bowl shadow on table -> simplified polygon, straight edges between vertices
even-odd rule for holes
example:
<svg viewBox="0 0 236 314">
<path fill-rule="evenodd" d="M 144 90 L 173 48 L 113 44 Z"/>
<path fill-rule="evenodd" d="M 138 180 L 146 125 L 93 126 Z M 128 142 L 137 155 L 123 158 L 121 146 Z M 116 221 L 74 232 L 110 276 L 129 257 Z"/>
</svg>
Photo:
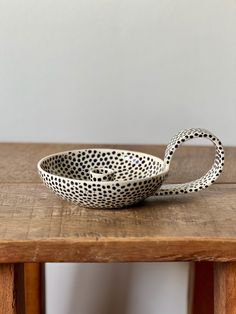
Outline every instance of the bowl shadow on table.
<svg viewBox="0 0 236 314">
<path fill-rule="evenodd" d="M 196 200 L 196 198 L 199 198 L 203 192 L 198 192 L 200 193 L 194 193 L 186 195 L 185 194 L 181 195 L 167 196 L 152 196 L 145 199 L 133 205 L 127 206 L 122 208 L 118 208 L 112 209 L 117 211 L 132 210 L 140 211 L 149 209 L 153 209 L 160 210 L 171 205 L 176 205 L 177 207 L 179 203 L 181 205 L 185 204 L 184 205 L 190 204 Z M 102 209 L 105 210 L 112 210 L 110 209 Z"/>
</svg>

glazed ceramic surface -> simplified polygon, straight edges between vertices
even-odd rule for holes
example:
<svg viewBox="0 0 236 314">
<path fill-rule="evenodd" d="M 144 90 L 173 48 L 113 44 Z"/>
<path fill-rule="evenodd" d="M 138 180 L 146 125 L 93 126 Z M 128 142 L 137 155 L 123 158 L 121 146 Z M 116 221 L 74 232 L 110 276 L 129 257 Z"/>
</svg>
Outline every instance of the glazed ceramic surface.
<svg viewBox="0 0 236 314">
<path fill-rule="evenodd" d="M 199 129 L 188 129 L 180 132 L 171 140 L 166 149 L 164 160 L 154 156 L 143 153 L 123 150 L 103 149 L 87 149 L 70 151 L 58 153 L 48 156 L 40 160 L 38 164 L 38 171 L 44 183 L 58 195 L 65 199 L 82 206 L 96 208 L 118 208 L 134 204 L 152 195 L 169 195 L 195 192 L 206 188 L 215 181 L 222 171 L 224 162 L 224 152 L 223 147 L 219 139 L 207 130 Z M 216 148 L 216 153 L 214 162 L 210 170 L 202 177 L 194 181 L 183 184 L 163 185 L 164 180 L 168 174 L 170 163 L 174 153 L 181 143 L 194 137 L 207 138 L 213 142 Z"/>
</svg>

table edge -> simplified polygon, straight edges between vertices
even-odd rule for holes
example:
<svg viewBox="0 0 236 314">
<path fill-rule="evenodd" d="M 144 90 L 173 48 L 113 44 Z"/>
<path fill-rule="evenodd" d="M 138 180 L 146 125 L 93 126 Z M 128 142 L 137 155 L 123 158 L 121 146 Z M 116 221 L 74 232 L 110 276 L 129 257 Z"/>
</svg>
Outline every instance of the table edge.
<svg viewBox="0 0 236 314">
<path fill-rule="evenodd" d="M 164 237 L 153 238 L 147 237 L 139 238 L 111 238 L 107 239 L 103 238 L 93 238 L 83 239 L 79 238 L 55 239 L 3 240 L 0 241 L 0 263 L 33 262 L 96 262 L 100 263 L 121 262 L 147 262 L 170 261 L 200 261 L 204 260 L 211 261 L 219 261 L 223 262 L 230 261 L 236 261 L 236 238 L 229 237 L 221 238 L 180 237 L 182 238 Z"/>
</svg>

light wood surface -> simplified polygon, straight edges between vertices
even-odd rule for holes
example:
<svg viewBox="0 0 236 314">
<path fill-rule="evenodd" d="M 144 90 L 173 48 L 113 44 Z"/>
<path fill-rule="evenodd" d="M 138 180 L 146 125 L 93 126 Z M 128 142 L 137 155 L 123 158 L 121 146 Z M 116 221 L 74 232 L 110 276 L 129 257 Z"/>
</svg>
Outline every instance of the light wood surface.
<svg viewBox="0 0 236 314">
<path fill-rule="evenodd" d="M 160 200 L 151 199 L 133 208 L 113 211 L 109 210 L 93 210 L 79 207 L 62 201 L 40 184 L 4 184 L 1 188 L 0 211 L 0 262 L 29 262 L 62 261 L 90 261 L 103 262 L 115 261 L 182 260 L 236 260 L 236 245 L 235 232 L 236 210 L 236 197 L 234 185 L 228 184 L 215 185 L 207 191 L 198 194 L 175 198 L 168 198 Z"/>
<path fill-rule="evenodd" d="M 214 276 L 215 274 L 214 283 L 215 281 L 214 289 L 215 309 L 214 314 L 236 314 L 236 263 L 215 263 L 215 271 Z"/>
<path fill-rule="evenodd" d="M 224 172 L 220 180 L 207 190 L 183 196 L 151 198 L 134 207 L 120 210 L 99 210 L 83 208 L 63 201 L 42 185 L 36 171 L 36 163 L 41 157 L 57 151 L 87 147 L 87 145 L 37 144 L 0 144 L 0 158 L 1 162 L 0 177 L 0 262 L 98 262 L 133 261 L 167 261 L 183 260 L 236 261 L 236 197 L 235 188 L 236 176 L 234 164 L 236 153 L 236 149 L 227 147 L 227 158 Z M 212 149 L 208 147 L 191 147 L 187 146 L 180 149 L 173 161 L 169 182 L 182 182 L 200 175 L 209 167 L 213 153 Z M 145 145 L 128 145 L 117 146 L 111 145 L 115 147 L 143 151 L 156 155 L 163 156 L 165 146 Z"/>
</svg>

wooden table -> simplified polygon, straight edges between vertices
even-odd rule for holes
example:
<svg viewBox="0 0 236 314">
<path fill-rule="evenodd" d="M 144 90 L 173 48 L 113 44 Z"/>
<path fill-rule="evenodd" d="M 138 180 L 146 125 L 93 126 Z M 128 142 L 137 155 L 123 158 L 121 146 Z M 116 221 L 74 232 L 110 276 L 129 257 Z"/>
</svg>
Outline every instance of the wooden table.
<svg viewBox="0 0 236 314">
<path fill-rule="evenodd" d="M 190 312 L 197 314 L 213 314 L 213 271 L 214 264 L 215 294 L 215 314 L 236 314 L 236 166 L 236 148 L 226 148 L 226 160 L 225 169 L 218 182 L 207 190 L 190 195 L 156 198 L 151 198 L 132 208 L 120 210 L 98 210 L 82 208 L 66 202 L 58 198 L 41 183 L 36 170 L 36 163 L 42 157 L 51 153 L 71 149 L 85 148 L 89 145 L 35 144 L 0 144 L 0 263 L 0 314 L 17 313 L 35 314 L 44 312 L 40 299 L 43 295 L 42 268 L 43 262 L 125 262 L 150 261 L 154 262 L 167 261 L 194 261 L 196 266 L 195 281 L 190 290 L 192 308 Z M 194 147 L 186 146 L 177 151 L 172 163 L 171 171 L 168 181 L 174 183 L 195 179 L 206 171 L 213 160 L 214 147 Z M 94 147 L 104 146 L 142 151 L 163 157 L 165 146 L 145 145 L 95 145 Z M 193 290 L 194 286 L 201 288 Z"/>
</svg>

